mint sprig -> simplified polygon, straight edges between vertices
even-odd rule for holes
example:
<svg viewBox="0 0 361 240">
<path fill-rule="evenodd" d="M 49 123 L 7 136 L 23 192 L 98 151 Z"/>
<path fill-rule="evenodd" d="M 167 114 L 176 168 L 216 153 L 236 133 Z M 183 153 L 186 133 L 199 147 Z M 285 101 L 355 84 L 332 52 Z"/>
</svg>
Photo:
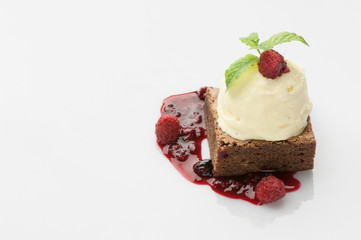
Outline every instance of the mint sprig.
<svg viewBox="0 0 361 240">
<path fill-rule="evenodd" d="M 227 90 L 231 87 L 232 83 L 240 77 L 243 72 L 244 72 L 251 66 L 257 62 L 258 62 L 259 58 L 256 56 L 252 54 L 248 54 L 245 56 L 240 58 L 230 65 L 230 67 L 226 70 L 225 74 L 226 84 Z"/>
<path fill-rule="evenodd" d="M 240 38 L 241 42 L 251 47 L 251 49 L 257 47 L 260 39 L 259 38 L 257 33 L 255 32 L 252 33 L 247 37 Z M 258 53 L 261 54 L 259 50 L 257 48 Z"/>
<path fill-rule="evenodd" d="M 295 41 L 299 41 L 308 46 L 309 46 L 303 37 L 291 32 L 283 32 L 276 34 L 272 36 L 267 40 L 259 44 L 259 38 L 257 33 L 253 31 L 248 37 L 244 37 L 240 38 L 240 41 L 250 47 L 250 49 L 255 49 L 261 55 L 261 50 L 265 51 L 271 49 L 277 45 L 288 42 Z M 259 61 L 259 59 L 256 55 L 248 54 L 245 56 L 240 58 L 230 65 L 230 67 L 226 70 L 225 75 L 225 80 L 227 91 L 232 85 L 235 81 L 239 79 L 243 72 L 247 71 L 249 67 L 250 67 Z"/>
<path fill-rule="evenodd" d="M 252 48 L 258 46 L 259 40 L 258 34 L 255 32 L 251 33 L 248 37 L 239 38 L 242 42 L 243 43 L 251 47 Z"/>
<path fill-rule="evenodd" d="M 286 32 L 282 32 L 272 36 L 267 40 L 256 46 L 251 47 L 251 48 L 265 50 L 263 51 L 271 49 L 275 46 L 284 43 L 294 41 L 299 41 L 303 43 L 308 46 L 309 46 L 307 42 L 305 41 L 303 37 L 298 35 L 294 33 Z"/>
</svg>

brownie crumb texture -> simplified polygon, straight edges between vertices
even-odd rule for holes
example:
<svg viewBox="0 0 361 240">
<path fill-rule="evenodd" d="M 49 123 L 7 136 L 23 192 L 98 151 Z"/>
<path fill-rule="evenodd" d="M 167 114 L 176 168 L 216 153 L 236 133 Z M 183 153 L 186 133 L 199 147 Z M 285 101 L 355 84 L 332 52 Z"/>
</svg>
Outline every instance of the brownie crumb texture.
<svg viewBox="0 0 361 240">
<path fill-rule="evenodd" d="M 232 137 L 222 131 L 218 124 L 217 101 L 219 89 L 215 88 L 207 88 L 204 108 L 205 112 L 205 121 L 207 129 L 207 135 L 211 158 L 214 169 L 214 176 L 226 176 L 239 175 L 250 172 L 254 172 L 264 170 L 287 171 L 296 171 L 312 169 L 314 165 L 314 161 L 316 142 L 309 117 L 307 126 L 299 136 L 292 137 L 286 140 L 278 141 L 248 140 L 239 140 Z"/>
</svg>

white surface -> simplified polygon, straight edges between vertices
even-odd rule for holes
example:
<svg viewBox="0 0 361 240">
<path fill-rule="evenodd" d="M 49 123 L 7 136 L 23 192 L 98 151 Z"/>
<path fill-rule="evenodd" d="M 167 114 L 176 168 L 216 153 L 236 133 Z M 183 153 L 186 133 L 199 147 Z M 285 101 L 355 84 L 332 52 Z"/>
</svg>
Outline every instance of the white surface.
<svg viewBox="0 0 361 240">
<path fill-rule="evenodd" d="M 346 233 L 357 237 L 361 216 L 360 170 L 361 162 L 359 151 L 361 129 L 360 32 L 359 28 L 361 1 L 299 1 L 295 4 L 285 1 L 83 1 L 0 1 L 0 239 L 247 239 L 276 239 L 343 238 Z M 248 52 L 237 38 L 258 31 L 262 39 L 285 29 L 303 35 L 310 44 L 310 49 L 298 43 L 291 43 L 275 48 L 305 68 L 310 96 L 314 104 L 312 119 L 317 141 L 317 153 L 314 170 L 298 174 L 303 184 L 299 191 L 289 194 L 278 203 L 261 207 L 219 196 L 206 187 L 192 184 L 181 177 L 156 146 L 154 129 L 162 99 L 172 94 L 192 91 L 202 86 L 217 86 L 225 71 L 231 62 Z"/>
</svg>

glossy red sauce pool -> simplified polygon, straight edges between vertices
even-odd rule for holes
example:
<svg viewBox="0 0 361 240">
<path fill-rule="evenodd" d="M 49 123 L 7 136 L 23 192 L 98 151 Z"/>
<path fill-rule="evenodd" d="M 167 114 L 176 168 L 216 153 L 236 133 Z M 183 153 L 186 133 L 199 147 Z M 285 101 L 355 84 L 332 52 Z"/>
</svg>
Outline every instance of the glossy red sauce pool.
<svg viewBox="0 0 361 240">
<path fill-rule="evenodd" d="M 204 109 L 203 111 L 205 88 L 201 88 L 198 92 L 196 91 L 188 93 L 170 96 L 164 100 L 161 109 L 161 115 L 168 115 L 170 114 L 175 116 L 179 119 L 182 128 L 180 136 L 175 143 L 164 145 L 157 142 L 164 154 L 178 171 L 188 180 L 194 183 L 204 185 L 209 185 L 213 191 L 226 197 L 245 200 L 254 204 L 262 205 L 255 197 L 255 186 L 262 178 L 271 174 L 282 180 L 286 186 L 286 192 L 291 192 L 300 188 L 300 182 L 294 176 L 295 172 L 258 172 L 245 174 L 240 176 L 224 177 L 207 177 L 199 176 L 194 170 L 194 165 L 198 162 L 202 160 L 201 142 L 206 138 L 206 129 L 204 121 Z"/>
</svg>

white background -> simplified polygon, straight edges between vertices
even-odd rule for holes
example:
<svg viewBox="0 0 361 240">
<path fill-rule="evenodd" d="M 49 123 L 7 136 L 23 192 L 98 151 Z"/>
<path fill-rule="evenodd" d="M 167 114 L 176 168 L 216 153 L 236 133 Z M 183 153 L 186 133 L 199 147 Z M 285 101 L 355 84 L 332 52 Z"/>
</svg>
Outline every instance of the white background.
<svg viewBox="0 0 361 240">
<path fill-rule="evenodd" d="M 85 1 L 73 0 L 51 1 L 13 1 L 0 1 L 0 239 L 247 239 L 338 239 L 350 234 L 359 235 L 361 209 L 360 176 L 361 163 L 360 152 L 361 56 L 360 45 L 361 1 L 201 1 L 188 0 L 176 1 L 157 0 L 129 1 Z M 301 190 L 289 194 L 279 202 L 261 207 L 217 195 L 206 186 L 198 186 L 187 181 L 175 170 L 156 145 L 154 130 L 162 100 L 170 95 L 195 90 L 202 86 L 219 86 L 226 68 L 236 59 L 250 51 L 237 39 L 256 30 L 260 35 L 261 41 L 278 32 L 291 31 L 301 35 L 310 43 L 310 48 L 298 43 L 289 43 L 274 48 L 305 68 L 308 81 L 309 93 L 314 105 L 311 116 L 317 141 L 317 151 L 314 170 L 296 174 L 302 182 Z"/>
</svg>

